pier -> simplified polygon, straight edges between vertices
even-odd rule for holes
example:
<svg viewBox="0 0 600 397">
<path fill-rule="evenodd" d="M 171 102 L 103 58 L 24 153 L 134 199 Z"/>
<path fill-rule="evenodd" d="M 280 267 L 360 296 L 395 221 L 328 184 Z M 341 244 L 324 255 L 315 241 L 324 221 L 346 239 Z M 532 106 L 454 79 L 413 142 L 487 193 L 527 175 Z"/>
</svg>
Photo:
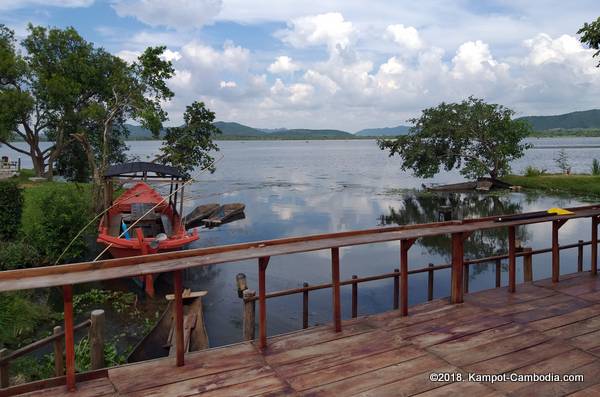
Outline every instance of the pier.
<svg viewBox="0 0 600 397">
<path fill-rule="evenodd" d="M 47 396 L 58 395 L 104 396 L 111 395 L 216 395 L 361 395 L 365 396 L 408 395 L 434 396 L 455 393 L 462 395 L 565 395 L 577 392 L 579 396 L 594 395 L 600 391 L 600 282 L 597 276 L 597 231 L 600 214 L 600 206 L 572 207 L 570 215 L 549 215 L 507 219 L 500 222 L 494 217 L 298 237 L 86 263 L 0 272 L 0 291 L 61 286 L 64 292 L 66 376 L 0 390 L 0 396 L 28 393 Z M 172 272 L 175 288 L 178 350 L 175 357 L 76 374 L 74 364 L 72 306 L 72 284 L 163 272 Z M 181 307 L 181 271 L 186 268 L 220 264 L 256 258 L 259 272 L 258 301 L 258 336 L 255 340 L 183 355 L 183 315 Z M 275 336 L 267 335 L 267 272 L 270 256 L 329 249 L 331 260 L 332 320 L 329 324 Z M 347 283 L 340 281 L 340 249 L 348 246 L 398 241 L 399 270 L 388 277 L 398 277 L 399 304 L 397 310 L 342 321 L 340 288 Z M 421 270 L 408 269 L 408 251 L 417 238 L 444 234 L 452 235 L 452 262 L 444 267 L 451 269 L 451 296 L 408 307 L 408 275 Z M 463 244 L 473 231 L 508 227 L 508 254 L 499 256 L 508 258 L 508 286 L 472 293 L 465 291 L 465 271 L 471 263 L 488 262 L 493 265 L 498 258 L 464 259 Z M 551 252 L 552 278 L 516 284 L 516 260 L 541 252 Z M 461 382 L 469 373 L 478 374 L 554 374 L 583 375 L 583 381 L 541 382 Z M 534 223 L 548 223 L 552 229 L 552 247 L 541 250 L 517 251 L 515 228 Z M 577 247 L 580 253 L 584 245 L 591 245 L 590 270 L 569 274 L 560 274 L 560 250 Z M 565 222 L 591 218 L 590 242 L 559 245 L 559 229 Z M 453 376 L 436 382 L 430 380 L 430 373 Z M 535 269 L 528 268 L 529 278 L 535 280 Z M 434 270 L 428 266 L 422 271 Z"/>
</svg>

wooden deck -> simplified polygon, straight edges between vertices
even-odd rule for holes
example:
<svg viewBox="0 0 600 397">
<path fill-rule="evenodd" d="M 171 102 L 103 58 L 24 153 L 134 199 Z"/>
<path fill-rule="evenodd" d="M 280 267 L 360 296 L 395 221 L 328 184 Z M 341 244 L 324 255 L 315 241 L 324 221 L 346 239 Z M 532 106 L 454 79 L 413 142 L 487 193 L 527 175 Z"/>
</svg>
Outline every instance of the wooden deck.
<svg viewBox="0 0 600 397">
<path fill-rule="evenodd" d="M 70 396 L 254 396 L 258 395 L 373 396 L 434 396 L 457 395 L 497 396 L 560 395 L 591 396 L 600 394 L 600 279 L 585 272 L 561 277 L 559 285 L 546 280 L 518 286 L 516 293 L 510 295 L 504 287 L 465 295 L 465 303 L 452 305 L 446 300 L 438 300 L 410 307 L 409 317 L 400 317 L 397 311 L 362 317 L 343 322 L 343 332 L 334 333 L 330 324 L 271 338 L 263 355 L 253 343 L 243 343 L 186 355 L 186 365 L 176 369 L 173 358 L 123 366 L 108 370 L 108 377 L 78 384 L 78 391 Z M 433 372 L 486 373 L 528 373 L 584 374 L 584 382 L 557 382 L 525 383 L 431 382 L 428 375 Z M 65 386 L 28 394 L 50 396 L 66 394 Z"/>
</svg>

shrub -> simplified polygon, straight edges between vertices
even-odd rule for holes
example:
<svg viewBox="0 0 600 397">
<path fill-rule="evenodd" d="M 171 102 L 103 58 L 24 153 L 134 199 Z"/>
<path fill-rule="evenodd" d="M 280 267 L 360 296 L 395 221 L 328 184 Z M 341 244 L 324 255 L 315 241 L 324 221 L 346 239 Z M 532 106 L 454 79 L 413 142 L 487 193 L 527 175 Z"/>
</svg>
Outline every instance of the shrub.
<svg viewBox="0 0 600 397">
<path fill-rule="evenodd" d="M 545 170 L 541 170 L 533 166 L 527 166 L 524 173 L 526 177 L 535 177 L 543 175 L 546 171 Z"/>
<path fill-rule="evenodd" d="M 592 168 L 591 171 L 592 175 L 596 176 L 600 175 L 600 162 L 596 159 L 594 159 L 592 164 Z"/>
<path fill-rule="evenodd" d="M 28 244 L 22 241 L 17 241 L 13 242 L 0 242 L 0 271 L 5 270 L 10 270 L 22 268 L 34 267 L 43 264 L 43 260 L 35 248 Z"/>
<path fill-rule="evenodd" d="M 566 149 L 561 149 L 558 153 L 554 160 L 557 166 L 562 172 L 564 174 L 570 174 L 571 167 L 568 156 L 565 150 Z"/>
<path fill-rule="evenodd" d="M 15 238 L 18 232 L 21 223 L 21 219 L 23 203 L 23 197 L 22 190 L 16 181 L 12 180 L 6 180 L 4 181 L 0 181 L 0 240 L 11 240 Z"/>
<path fill-rule="evenodd" d="M 27 339 L 31 337 L 37 331 L 41 324 L 48 320 L 50 312 L 47 306 L 36 303 L 28 293 L 19 292 L 0 293 L 0 326 L 0 345 L 4 345 L 4 347 L 15 348 L 22 344 L 28 343 Z"/>
<path fill-rule="evenodd" d="M 63 183 L 47 183 L 27 189 L 25 200 L 25 210 L 23 214 L 22 231 L 24 237 L 44 258 L 48 264 L 53 264 L 71 241 L 93 216 L 90 209 L 90 191 L 89 186 Z M 86 253 L 87 249 L 86 237 L 92 232 L 94 226 L 90 226 L 87 231 L 74 242 L 60 261 L 67 262 L 79 259 Z"/>
</svg>

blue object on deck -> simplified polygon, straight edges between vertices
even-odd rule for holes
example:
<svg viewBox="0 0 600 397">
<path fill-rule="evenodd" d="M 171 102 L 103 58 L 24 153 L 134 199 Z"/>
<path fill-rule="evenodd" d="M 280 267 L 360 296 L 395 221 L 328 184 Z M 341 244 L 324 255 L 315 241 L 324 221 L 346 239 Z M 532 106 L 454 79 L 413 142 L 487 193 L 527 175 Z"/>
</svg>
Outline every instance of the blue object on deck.
<svg viewBox="0 0 600 397">
<path fill-rule="evenodd" d="M 126 224 L 122 221 L 121 226 L 122 230 L 124 233 L 124 237 L 129 240 L 131 239 L 130 237 L 129 230 L 128 232 Z"/>
</svg>

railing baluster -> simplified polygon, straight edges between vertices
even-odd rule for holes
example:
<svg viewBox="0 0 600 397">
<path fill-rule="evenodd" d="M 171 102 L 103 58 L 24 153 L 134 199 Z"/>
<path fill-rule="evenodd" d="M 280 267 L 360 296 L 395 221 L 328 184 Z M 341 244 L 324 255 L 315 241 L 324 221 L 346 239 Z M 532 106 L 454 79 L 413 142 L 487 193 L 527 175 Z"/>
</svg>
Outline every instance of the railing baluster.
<svg viewBox="0 0 600 397">
<path fill-rule="evenodd" d="M 582 272 L 583 270 L 583 240 L 579 240 L 578 243 L 578 247 L 577 266 L 577 270 L 578 272 Z"/>
<path fill-rule="evenodd" d="M 332 270 L 332 293 L 333 315 L 334 328 L 335 332 L 341 332 L 341 313 L 340 290 L 340 286 L 339 253 L 339 247 L 335 247 L 331 249 L 331 260 Z"/>
<path fill-rule="evenodd" d="M 393 277 L 394 284 L 393 297 L 393 309 L 396 310 L 399 308 L 400 294 L 400 270 L 398 269 L 394 269 L 394 272 L 398 274 Z"/>
<path fill-rule="evenodd" d="M 592 221 L 591 244 L 591 274 L 596 276 L 597 272 L 597 258 L 598 246 L 597 248 L 598 242 L 598 230 L 599 216 L 592 216 Z"/>
<path fill-rule="evenodd" d="M 464 280 L 464 284 L 463 289 L 464 287 L 464 293 L 469 293 L 469 271 L 470 266 L 467 262 L 464 267 L 464 275 L 463 273 Z"/>
<path fill-rule="evenodd" d="M 9 364 L 7 361 L 7 363 L 0 366 L 0 388 L 5 388 L 9 387 Z M 0 349 L 0 358 L 2 358 L 8 355 L 9 353 L 8 349 L 4 348 Z"/>
<path fill-rule="evenodd" d="M 243 292 L 244 311 L 243 322 L 243 336 L 245 341 L 249 341 L 255 339 L 255 292 L 246 288 Z"/>
<path fill-rule="evenodd" d="M 401 316 L 408 316 L 408 252 L 410 248 L 414 243 L 416 239 L 406 239 L 404 240 L 400 240 L 400 279 L 401 301 Z"/>
<path fill-rule="evenodd" d="M 434 271 L 435 270 L 432 269 L 428 270 L 428 301 L 429 301 L 433 300 L 433 296 L 434 278 Z M 429 263 L 428 267 L 433 267 L 434 265 L 433 263 Z"/>
<path fill-rule="evenodd" d="M 559 236 L 559 230 L 562 225 L 568 220 L 565 219 L 552 221 L 552 283 L 559 283 L 560 273 L 560 259 Z"/>
<path fill-rule="evenodd" d="M 356 318 L 357 317 L 358 309 L 358 281 L 357 283 L 356 281 L 352 283 L 352 318 Z M 352 280 L 356 280 L 358 278 L 357 275 L 352 275 Z"/>
<path fill-rule="evenodd" d="M 516 231 L 515 226 L 509 226 L 508 230 L 509 250 L 509 283 L 508 290 L 510 293 L 514 293 L 516 288 Z"/>
<path fill-rule="evenodd" d="M 303 329 L 304 329 L 308 328 L 309 312 L 309 292 L 310 291 L 307 290 L 303 291 Z M 306 282 L 304 282 L 303 285 L 304 288 L 306 288 L 310 285 Z"/>
<path fill-rule="evenodd" d="M 499 259 L 497 259 L 495 263 L 495 287 L 497 288 L 501 287 L 501 260 Z"/>
<path fill-rule="evenodd" d="M 61 336 L 60 338 L 56 338 L 53 343 L 54 357 L 54 372 L 55 376 L 64 376 L 64 350 L 63 337 Z M 62 326 L 55 326 L 53 330 L 53 334 L 57 335 L 62 333 Z"/>
<path fill-rule="evenodd" d="M 64 315 L 65 341 L 66 374 L 66 383 L 68 391 L 76 391 L 75 374 L 75 361 L 74 340 L 73 317 L 73 290 L 72 285 L 63 285 Z"/>
<path fill-rule="evenodd" d="M 532 282 L 533 280 L 532 263 L 532 251 L 533 251 L 531 247 L 526 247 L 528 248 L 523 248 L 524 255 L 523 256 L 523 276 L 524 282 Z"/>
<path fill-rule="evenodd" d="M 258 259 L 259 269 L 259 340 L 259 347 L 262 349 L 266 348 L 267 344 L 266 323 L 266 269 L 269 262 L 269 257 L 262 257 Z"/>
<path fill-rule="evenodd" d="M 464 254 L 464 232 L 452 233 L 452 263 L 451 286 L 451 303 L 462 303 L 464 298 L 463 295 L 463 282 Z"/>
<path fill-rule="evenodd" d="M 184 335 L 183 324 L 184 320 L 183 309 L 183 289 L 182 270 L 175 270 L 173 273 L 175 307 L 175 320 L 176 328 L 175 326 L 176 346 L 176 365 L 179 367 L 184 365 Z"/>
</svg>

